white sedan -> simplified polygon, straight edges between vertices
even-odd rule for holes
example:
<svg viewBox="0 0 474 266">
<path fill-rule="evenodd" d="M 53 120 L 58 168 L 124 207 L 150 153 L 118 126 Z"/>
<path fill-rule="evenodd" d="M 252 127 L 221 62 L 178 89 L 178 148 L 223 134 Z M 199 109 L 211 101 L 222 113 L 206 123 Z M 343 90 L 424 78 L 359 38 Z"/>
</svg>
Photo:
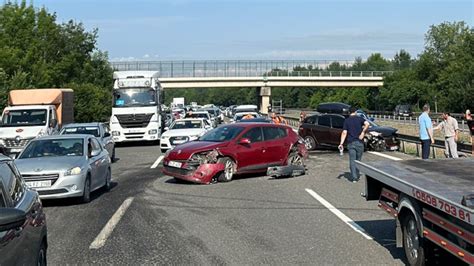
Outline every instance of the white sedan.
<svg viewBox="0 0 474 266">
<path fill-rule="evenodd" d="M 176 120 L 171 124 L 169 128 L 165 128 L 166 131 L 162 134 L 160 142 L 160 148 L 162 153 L 164 153 L 168 150 L 173 148 L 177 145 L 185 143 L 189 141 L 197 140 L 201 136 L 206 132 L 213 128 L 206 119 L 192 118 L 187 118 L 185 119 L 180 119 Z"/>
</svg>

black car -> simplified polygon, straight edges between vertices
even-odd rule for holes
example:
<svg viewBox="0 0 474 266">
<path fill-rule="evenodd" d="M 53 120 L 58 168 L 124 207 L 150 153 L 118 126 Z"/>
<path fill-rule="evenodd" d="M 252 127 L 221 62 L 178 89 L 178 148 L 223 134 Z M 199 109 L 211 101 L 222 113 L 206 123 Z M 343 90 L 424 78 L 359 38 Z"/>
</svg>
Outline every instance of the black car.
<svg viewBox="0 0 474 266">
<path fill-rule="evenodd" d="M 336 147 L 339 145 L 345 117 L 339 114 L 317 114 L 305 118 L 298 131 L 299 135 L 304 139 L 307 149 L 310 150 L 323 146 Z M 366 140 L 365 142 L 367 150 L 372 148 L 367 141 L 371 139 L 375 140 L 379 139 L 385 147 L 379 147 L 382 149 L 397 150 L 399 146 L 399 142 L 396 129 L 389 127 L 382 127 L 369 120 L 365 120 L 369 122 L 370 126 L 366 135 Z M 373 149 L 379 149 L 378 147 Z"/>
<path fill-rule="evenodd" d="M 413 114 L 411 106 L 406 104 L 404 105 L 397 105 L 394 110 L 393 115 L 396 116 L 404 116 L 409 117 L 413 116 Z"/>
<path fill-rule="evenodd" d="M 27 187 L 21 177 L 12 160 L 8 157 L 0 155 L 0 265 L 46 265 L 47 239 L 47 235 L 46 218 L 37 192 Z"/>
<path fill-rule="evenodd" d="M 332 114 L 349 115 L 349 110 L 351 106 L 347 104 L 338 102 L 331 102 L 329 103 L 322 103 L 318 105 L 316 111 L 320 113 Z"/>
</svg>

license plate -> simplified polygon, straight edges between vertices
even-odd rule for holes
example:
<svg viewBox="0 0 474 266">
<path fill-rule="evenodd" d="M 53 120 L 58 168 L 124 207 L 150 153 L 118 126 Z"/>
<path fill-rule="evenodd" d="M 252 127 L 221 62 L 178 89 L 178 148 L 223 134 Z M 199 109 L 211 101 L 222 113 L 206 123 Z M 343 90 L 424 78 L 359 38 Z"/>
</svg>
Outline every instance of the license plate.
<svg viewBox="0 0 474 266">
<path fill-rule="evenodd" d="M 141 130 L 139 129 L 131 129 L 130 128 L 129 133 L 140 133 Z"/>
<path fill-rule="evenodd" d="M 167 164 L 172 167 L 181 168 L 182 164 L 181 162 L 171 161 Z"/>
<path fill-rule="evenodd" d="M 44 181 L 34 181 L 26 182 L 27 185 L 31 188 L 35 188 L 50 187 L 51 185 L 51 180 L 46 180 Z"/>
</svg>

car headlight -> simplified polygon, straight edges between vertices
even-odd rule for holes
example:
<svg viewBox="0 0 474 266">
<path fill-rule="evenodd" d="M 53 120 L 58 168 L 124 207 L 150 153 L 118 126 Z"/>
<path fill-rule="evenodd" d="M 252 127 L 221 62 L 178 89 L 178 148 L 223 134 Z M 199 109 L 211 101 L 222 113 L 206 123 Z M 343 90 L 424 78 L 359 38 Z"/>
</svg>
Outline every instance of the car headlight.
<svg viewBox="0 0 474 266">
<path fill-rule="evenodd" d="M 75 168 L 68 169 L 64 174 L 64 176 L 77 175 L 79 175 L 82 171 L 83 170 L 79 167 L 73 167 Z"/>
<path fill-rule="evenodd" d="M 189 160 L 190 164 L 199 164 L 216 163 L 217 161 L 217 157 L 219 156 L 219 152 L 216 150 L 210 150 L 212 151 L 207 151 L 193 154 Z"/>
<path fill-rule="evenodd" d="M 0 146 L 4 146 L 5 144 L 5 143 L 4 139 L 0 139 Z"/>
<path fill-rule="evenodd" d="M 191 140 L 195 140 L 199 138 L 201 136 L 199 135 L 191 135 L 193 136 L 189 136 L 190 141 Z"/>
<path fill-rule="evenodd" d="M 377 137 L 383 135 L 379 132 L 372 131 L 368 133 L 371 134 L 373 136 Z"/>
<path fill-rule="evenodd" d="M 42 128 L 39 133 L 38 132 L 37 137 L 41 137 L 45 135 L 45 132 Z"/>
<path fill-rule="evenodd" d="M 158 131 L 156 129 L 152 129 L 148 131 L 148 134 L 151 135 L 157 134 Z"/>
</svg>

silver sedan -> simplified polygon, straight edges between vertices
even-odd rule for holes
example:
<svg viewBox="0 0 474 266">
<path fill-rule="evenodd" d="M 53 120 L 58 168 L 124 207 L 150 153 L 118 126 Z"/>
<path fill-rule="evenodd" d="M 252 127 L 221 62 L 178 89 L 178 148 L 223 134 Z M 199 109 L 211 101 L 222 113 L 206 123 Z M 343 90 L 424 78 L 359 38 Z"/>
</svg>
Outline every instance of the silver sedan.
<svg viewBox="0 0 474 266">
<path fill-rule="evenodd" d="M 15 162 L 23 178 L 28 186 L 37 190 L 41 199 L 52 199 L 74 197 L 80 197 L 81 201 L 85 203 L 90 202 L 90 193 L 102 187 L 108 190 L 111 185 L 111 161 L 108 153 L 94 136 L 90 135 L 53 135 L 32 140 L 19 155 Z"/>
</svg>

